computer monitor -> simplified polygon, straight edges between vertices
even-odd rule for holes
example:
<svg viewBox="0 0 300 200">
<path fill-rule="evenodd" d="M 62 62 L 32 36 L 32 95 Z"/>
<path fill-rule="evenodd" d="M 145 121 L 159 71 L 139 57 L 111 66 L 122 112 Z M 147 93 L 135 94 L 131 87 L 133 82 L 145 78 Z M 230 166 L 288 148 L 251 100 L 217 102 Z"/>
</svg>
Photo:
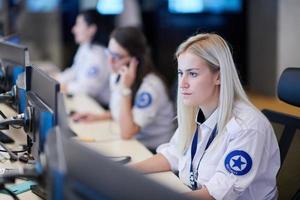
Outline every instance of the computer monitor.
<svg viewBox="0 0 300 200">
<path fill-rule="evenodd" d="M 72 130 L 71 129 L 69 125 L 69 119 L 66 107 L 65 106 L 65 98 L 63 93 L 58 93 L 57 99 L 58 107 L 57 124 L 62 130 L 66 130 L 64 131 L 67 135 L 65 136 L 70 137 L 76 136 L 76 133 Z"/>
<path fill-rule="evenodd" d="M 172 13 L 188 14 L 195 13 L 213 13 L 217 14 L 226 13 L 237 13 L 242 11 L 243 5 L 243 0 L 168 0 L 168 11 Z"/>
<path fill-rule="evenodd" d="M 124 0 L 98 0 L 96 8 L 99 13 L 105 15 L 114 15 L 121 14 L 123 12 L 124 8 Z"/>
<path fill-rule="evenodd" d="M 9 34 L 11 35 L 7 35 L 0 38 L 0 41 L 3 41 L 9 43 L 16 44 L 20 44 L 21 40 L 19 35 L 17 34 Z"/>
<path fill-rule="evenodd" d="M 25 75 L 24 71 L 26 66 L 29 65 L 29 55 L 28 48 L 24 46 L 15 44 L 5 41 L 0 41 L 0 93 L 4 93 L 6 92 L 13 91 L 13 101 L 6 102 L 19 113 L 23 113 L 25 108 L 26 100 L 26 92 Z M 7 136 L 4 135 L 4 133 L 0 133 L 0 141 L 4 142 L 7 140 Z M 8 39 L 7 37 L 3 40 Z"/>
<path fill-rule="evenodd" d="M 23 112 L 23 108 L 20 104 L 24 103 L 24 90 L 26 90 L 26 85 L 23 85 L 22 79 L 25 79 L 25 73 L 24 75 L 25 67 L 29 65 L 29 55 L 28 48 L 24 46 L 11 43 L 3 41 L 0 41 L 0 62 L 1 66 L 0 67 L 0 93 L 6 92 L 11 90 L 15 84 L 19 90 L 17 95 L 18 97 L 12 105 L 18 112 Z"/>
<path fill-rule="evenodd" d="M 46 185 L 47 189 L 48 199 L 75 199 L 79 200 L 106 199 L 141 199 L 145 200 L 160 199 L 167 199 L 178 200 L 189 199 L 188 197 L 174 191 L 149 179 L 130 168 L 110 160 L 99 153 L 79 143 L 78 141 L 66 138 L 64 131 L 57 126 L 48 137 L 45 149 L 45 153 L 47 165 L 44 177 L 47 181 Z"/>
<path fill-rule="evenodd" d="M 29 55 L 28 48 L 22 45 L 19 45 L 4 41 L 0 41 L 0 59 L 14 64 L 18 66 L 27 66 L 30 64 L 29 61 Z"/>
<path fill-rule="evenodd" d="M 32 0 L 26 0 L 26 6 L 25 6 L 27 11 L 29 12 L 36 13 L 49 13 L 59 9 L 60 4 L 60 0 L 38 0 L 40 1 Z"/>
<path fill-rule="evenodd" d="M 55 114 L 55 123 L 57 123 L 57 112 L 58 114 L 57 108 L 57 104 L 58 94 L 60 87 L 59 83 L 54 79 L 48 75 L 43 71 L 37 67 L 31 66 L 27 67 L 26 68 L 26 74 L 27 90 L 35 93 Z"/>
<path fill-rule="evenodd" d="M 38 160 L 41 152 L 43 152 L 45 142 L 50 129 L 57 125 L 57 95 L 59 91 L 59 83 L 55 80 L 50 77 L 43 71 L 35 67 L 26 67 L 26 72 L 27 92 L 26 96 L 27 100 L 25 115 L 26 116 L 31 119 L 28 124 L 25 125 L 25 131 L 28 135 L 28 141 L 31 148 L 31 152 L 34 158 Z"/>
</svg>

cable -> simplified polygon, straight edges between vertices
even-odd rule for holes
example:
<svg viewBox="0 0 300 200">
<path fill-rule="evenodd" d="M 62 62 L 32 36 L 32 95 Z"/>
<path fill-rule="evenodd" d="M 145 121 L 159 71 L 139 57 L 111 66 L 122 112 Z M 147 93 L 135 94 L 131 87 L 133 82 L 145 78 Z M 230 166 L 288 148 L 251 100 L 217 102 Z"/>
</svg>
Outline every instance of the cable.
<svg viewBox="0 0 300 200">
<path fill-rule="evenodd" d="M 0 114 L 4 120 L 5 119 L 7 118 L 5 114 L 0 110 Z"/>
<path fill-rule="evenodd" d="M 0 147 L 1 145 L 3 149 L 4 147 L 4 151 L 5 149 L 8 154 L 9 154 L 11 162 L 12 161 L 17 161 L 18 160 L 18 156 L 7 148 L 6 145 L 4 145 L 1 141 L 0 143 Z"/>
<path fill-rule="evenodd" d="M 9 119 L 5 119 L 1 121 L 0 120 L 0 125 L 4 126 L 7 125 L 23 125 L 24 123 L 24 119 L 18 118 L 7 118 Z"/>
<path fill-rule="evenodd" d="M 12 150 L 10 151 L 16 154 L 19 153 L 22 153 L 27 151 L 31 148 L 27 146 L 27 147 L 21 150 Z M 8 152 L 5 150 L 1 150 L 0 148 L 0 152 Z"/>
</svg>

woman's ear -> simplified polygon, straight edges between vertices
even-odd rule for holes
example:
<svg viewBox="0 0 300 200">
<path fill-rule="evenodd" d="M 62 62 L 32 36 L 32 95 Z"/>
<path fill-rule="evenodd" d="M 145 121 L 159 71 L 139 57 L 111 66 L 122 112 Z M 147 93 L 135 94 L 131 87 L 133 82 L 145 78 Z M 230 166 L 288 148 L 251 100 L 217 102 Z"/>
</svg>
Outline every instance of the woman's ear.
<svg viewBox="0 0 300 200">
<path fill-rule="evenodd" d="M 97 26 L 93 24 L 91 25 L 90 25 L 88 29 L 91 36 L 94 36 L 96 34 L 97 30 Z"/>
<path fill-rule="evenodd" d="M 220 71 L 219 69 L 216 73 L 216 78 L 215 83 L 216 85 L 220 85 L 221 82 L 220 77 Z"/>
</svg>

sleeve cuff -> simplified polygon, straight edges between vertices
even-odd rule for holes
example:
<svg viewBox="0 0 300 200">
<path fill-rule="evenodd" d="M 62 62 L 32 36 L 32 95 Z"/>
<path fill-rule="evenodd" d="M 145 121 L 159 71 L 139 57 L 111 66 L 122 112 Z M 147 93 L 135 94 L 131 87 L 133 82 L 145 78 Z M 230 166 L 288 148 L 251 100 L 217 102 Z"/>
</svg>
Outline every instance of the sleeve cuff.
<svg viewBox="0 0 300 200">
<path fill-rule="evenodd" d="M 216 199 L 217 200 L 233 200 L 238 198 L 239 197 L 239 193 L 236 191 L 234 191 L 234 185 L 236 177 L 233 175 L 228 175 L 230 176 L 226 178 L 224 177 L 220 177 L 219 175 L 215 175 L 206 183 L 204 184 L 208 191 L 210 195 Z"/>
<path fill-rule="evenodd" d="M 139 116 L 137 117 L 134 116 L 134 122 L 141 127 L 144 127 L 152 122 L 152 119 L 149 117 L 144 117 L 146 116 L 142 117 L 141 115 L 137 115 Z"/>
<path fill-rule="evenodd" d="M 159 153 L 163 155 L 168 161 L 171 167 L 172 171 L 178 171 L 178 160 L 175 156 L 170 153 L 170 148 L 172 148 L 169 143 L 168 143 L 160 145 L 156 150 L 158 154 Z"/>
</svg>

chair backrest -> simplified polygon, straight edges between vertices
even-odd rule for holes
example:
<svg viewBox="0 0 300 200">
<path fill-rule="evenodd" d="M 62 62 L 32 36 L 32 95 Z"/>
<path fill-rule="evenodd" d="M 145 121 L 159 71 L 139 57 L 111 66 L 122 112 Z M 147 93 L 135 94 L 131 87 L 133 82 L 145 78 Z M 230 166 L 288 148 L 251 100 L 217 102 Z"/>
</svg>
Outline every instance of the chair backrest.
<svg viewBox="0 0 300 200">
<path fill-rule="evenodd" d="M 281 163 L 285 162 L 284 161 L 297 129 L 300 129 L 300 118 L 295 116 L 274 111 L 267 109 L 262 110 L 262 111 L 268 119 L 272 122 L 280 124 L 284 126 L 282 134 L 279 140 L 279 145 L 281 157 Z M 281 75 L 278 83 L 277 92 L 279 99 L 289 104 L 300 107 L 300 68 L 286 68 Z"/>
<path fill-rule="evenodd" d="M 288 69 L 284 70 L 281 76 L 278 84 L 277 91 L 279 99 L 287 103 L 295 106 L 300 107 L 300 68 L 286 68 Z"/>
<path fill-rule="evenodd" d="M 300 191 L 298 183 L 299 183 L 299 177 L 297 178 L 298 171 L 297 162 L 295 159 L 299 156 L 295 155 L 295 152 L 290 151 L 293 153 L 286 161 L 286 158 L 292 143 L 297 142 L 300 143 L 297 141 L 292 142 L 294 138 L 300 138 L 296 133 L 300 133 L 300 117 L 295 116 L 287 114 L 266 109 L 262 110 L 262 111 L 272 124 L 279 124 L 284 128 L 280 135 L 279 141 L 279 145 L 281 157 L 281 167 L 285 163 L 284 169 L 280 169 L 281 174 L 277 176 L 279 189 L 279 199 L 285 199 L 300 200 Z M 279 99 L 288 104 L 300 107 L 300 68 L 287 68 L 282 74 L 278 83 L 277 92 Z M 275 132 L 279 130 L 278 127 L 274 126 Z M 292 147 L 291 150 L 295 150 Z M 295 172 L 291 172 L 291 170 Z"/>
</svg>

